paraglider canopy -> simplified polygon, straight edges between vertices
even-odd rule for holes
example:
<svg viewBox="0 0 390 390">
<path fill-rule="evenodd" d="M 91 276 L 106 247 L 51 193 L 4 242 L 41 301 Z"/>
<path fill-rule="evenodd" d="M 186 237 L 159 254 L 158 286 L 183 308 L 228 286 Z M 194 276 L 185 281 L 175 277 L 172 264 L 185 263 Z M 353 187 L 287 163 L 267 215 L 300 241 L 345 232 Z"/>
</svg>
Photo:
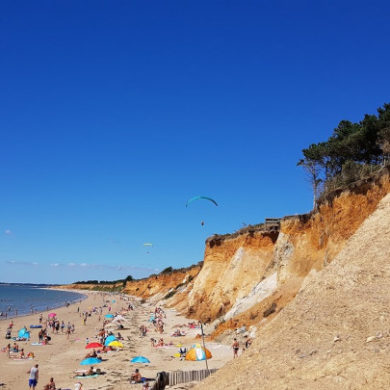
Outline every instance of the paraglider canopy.
<svg viewBox="0 0 390 390">
<path fill-rule="evenodd" d="M 187 207 L 194 201 L 202 199 L 207 200 L 211 202 L 216 206 L 218 206 L 217 202 L 213 199 L 209 197 L 205 196 L 194 196 L 187 201 L 186 206 Z"/>
<path fill-rule="evenodd" d="M 153 244 L 148 242 L 147 242 L 142 245 L 147 246 L 151 246 L 149 247 L 153 246 Z"/>
</svg>

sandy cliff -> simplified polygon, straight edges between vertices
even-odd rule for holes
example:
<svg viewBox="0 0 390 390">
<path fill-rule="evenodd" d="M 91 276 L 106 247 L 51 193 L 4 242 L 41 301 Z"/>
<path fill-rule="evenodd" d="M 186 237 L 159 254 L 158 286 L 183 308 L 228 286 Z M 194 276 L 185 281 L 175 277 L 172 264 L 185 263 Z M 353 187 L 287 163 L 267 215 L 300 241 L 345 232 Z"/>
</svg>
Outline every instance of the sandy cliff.
<svg viewBox="0 0 390 390">
<path fill-rule="evenodd" d="M 280 229 L 268 229 L 263 225 L 249 227 L 230 235 L 214 236 L 207 239 L 203 264 L 172 272 L 163 273 L 140 280 L 128 282 L 122 292 L 145 298 L 162 299 L 165 304 L 192 318 L 208 323 L 207 332 L 216 338 L 237 328 L 255 326 L 258 330 L 273 319 L 290 302 L 294 299 L 308 275 L 323 270 L 331 263 L 366 219 L 374 212 L 382 198 L 390 192 L 389 170 L 384 169 L 381 174 L 366 181 L 354 184 L 346 191 L 333 193 L 323 200 L 317 211 L 306 215 L 286 217 L 281 220 Z"/>
<path fill-rule="evenodd" d="M 201 268 L 201 263 L 190 267 L 171 271 L 173 272 L 166 272 L 143 279 L 127 282 L 126 286 L 123 291 L 125 293 L 143 298 L 149 298 L 153 296 L 157 296 L 161 299 L 170 296 L 174 296 L 178 290 L 188 286 L 198 274 Z"/>
<path fill-rule="evenodd" d="M 390 251 L 390 195 L 386 195 L 374 213 L 366 219 L 348 240 L 346 234 L 354 229 L 340 229 L 334 224 L 334 239 L 327 241 L 332 243 L 327 254 L 337 252 L 336 247 L 341 248 L 334 258 L 327 256 L 326 260 L 333 260 L 320 272 L 310 272 L 295 299 L 282 310 L 276 317 L 261 328 L 253 345 L 238 359 L 230 363 L 198 387 L 200 389 L 236 389 L 253 388 L 278 389 L 388 389 L 390 384 Z M 292 275 L 300 278 L 309 271 L 309 267 L 294 266 L 295 259 L 285 267 Z M 323 258 L 317 257 L 307 259 L 319 270 L 323 267 Z M 306 238 L 315 246 L 323 250 L 323 243 L 310 239 L 318 235 Z M 353 205 L 348 201 L 352 211 L 363 212 L 358 203 Z M 345 201 L 350 198 L 344 194 Z"/>
<path fill-rule="evenodd" d="M 215 336 L 227 330 L 252 325 L 258 326 L 270 320 L 289 302 L 294 298 L 309 273 L 319 271 L 331 263 L 357 229 L 376 208 L 381 199 L 390 191 L 389 177 L 385 175 L 366 183 L 360 183 L 349 190 L 333 196 L 330 200 L 322 203 L 317 212 L 305 215 L 282 218 L 279 234 L 275 232 L 270 233 L 264 232 L 246 233 L 224 238 L 217 245 L 210 240 L 207 241 L 203 268 L 195 280 L 191 291 L 187 290 L 178 307 L 182 310 L 187 310 L 187 314 L 213 323 L 212 330 Z"/>
</svg>

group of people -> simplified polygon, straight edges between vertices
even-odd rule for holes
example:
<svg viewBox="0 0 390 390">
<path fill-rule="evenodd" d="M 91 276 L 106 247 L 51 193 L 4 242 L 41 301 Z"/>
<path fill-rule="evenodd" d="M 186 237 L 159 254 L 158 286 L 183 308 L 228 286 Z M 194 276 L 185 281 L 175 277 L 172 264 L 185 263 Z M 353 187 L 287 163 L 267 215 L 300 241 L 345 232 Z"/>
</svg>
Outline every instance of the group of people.
<svg viewBox="0 0 390 390">
<path fill-rule="evenodd" d="M 234 338 L 232 346 L 233 352 L 233 358 L 237 358 L 240 347 L 240 345 L 237 339 L 238 338 Z M 246 336 L 245 337 L 245 344 L 244 342 L 245 348 L 243 348 L 243 352 L 244 351 L 250 347 L 252 343 L 252 339 L 250 337 Z"/>
<path fill-rule="evenodd" d="M 29 359 L 29 358 L 33 359 L 34 357 L 34 353 L 32 352 L 28 352 L 27 355 L 24 351 L 24 348 L 19 349 L 18 343 L 14 343 L 12 347 L 10 343 L 2 350 L 7 353 L 8 358 L 19 359 Z"/>
<path fill-rule="evenodd" d="M 164 331 L 164 323 L 163 318 L 167 318 L 166 317 L 165 313 L 161 307 L 155 307 L 154 313 L 155 314 L 151 316 L 151 321 L 155 328 L 155 329 L 157 332 L 162 334 Z"/>
<path fill-rule="evenodd" d="M 151 343 L 151 345 L 153 348 L 162 347 L 166 344 L 164 344 L 164 339 L 161 337 L 157 342 L 157 339 L 153 338 L 150 339 Z"/>
</svg>

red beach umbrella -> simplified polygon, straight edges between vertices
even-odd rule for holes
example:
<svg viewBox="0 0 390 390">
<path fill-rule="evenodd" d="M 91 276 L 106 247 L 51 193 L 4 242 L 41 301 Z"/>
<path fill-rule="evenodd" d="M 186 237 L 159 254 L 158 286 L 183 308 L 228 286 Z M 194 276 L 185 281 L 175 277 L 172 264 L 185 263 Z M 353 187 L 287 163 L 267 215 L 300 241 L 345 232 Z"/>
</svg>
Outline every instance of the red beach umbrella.
<svg viewBox="0 0 390 390">
<path fill-rule="evenodd" d="M 95 342 L 91 342 L 93 343 L 90 343 L 85 347 L 86 349 L 99 348 L 103 347 L 103 345 L 99 343 Z"/>
</svg>

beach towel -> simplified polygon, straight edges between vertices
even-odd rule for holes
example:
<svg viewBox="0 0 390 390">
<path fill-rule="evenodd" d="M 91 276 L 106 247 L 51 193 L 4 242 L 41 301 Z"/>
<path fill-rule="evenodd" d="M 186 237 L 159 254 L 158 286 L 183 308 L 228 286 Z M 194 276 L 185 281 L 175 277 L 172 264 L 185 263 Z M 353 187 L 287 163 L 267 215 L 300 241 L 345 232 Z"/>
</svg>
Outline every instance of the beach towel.
<svg viewBox="0 0 390 390">
<path fill-rule="evenodd" d="M 95 374 L 91 375 L 84 375 L 86 376 L 80 375 L 74 377 L 78 379 L 89 378 L 94 378 L 100 375 L 98 374 Z"/>
<path fill-rule="evenodd" d="M 30 357 L 28 358 L 14 358 L 11 360 L 18 360 L 16 361 L 22 360 L 23 361 L 28 360 L 32 360 L 34 359 Z"/>
</svg>

